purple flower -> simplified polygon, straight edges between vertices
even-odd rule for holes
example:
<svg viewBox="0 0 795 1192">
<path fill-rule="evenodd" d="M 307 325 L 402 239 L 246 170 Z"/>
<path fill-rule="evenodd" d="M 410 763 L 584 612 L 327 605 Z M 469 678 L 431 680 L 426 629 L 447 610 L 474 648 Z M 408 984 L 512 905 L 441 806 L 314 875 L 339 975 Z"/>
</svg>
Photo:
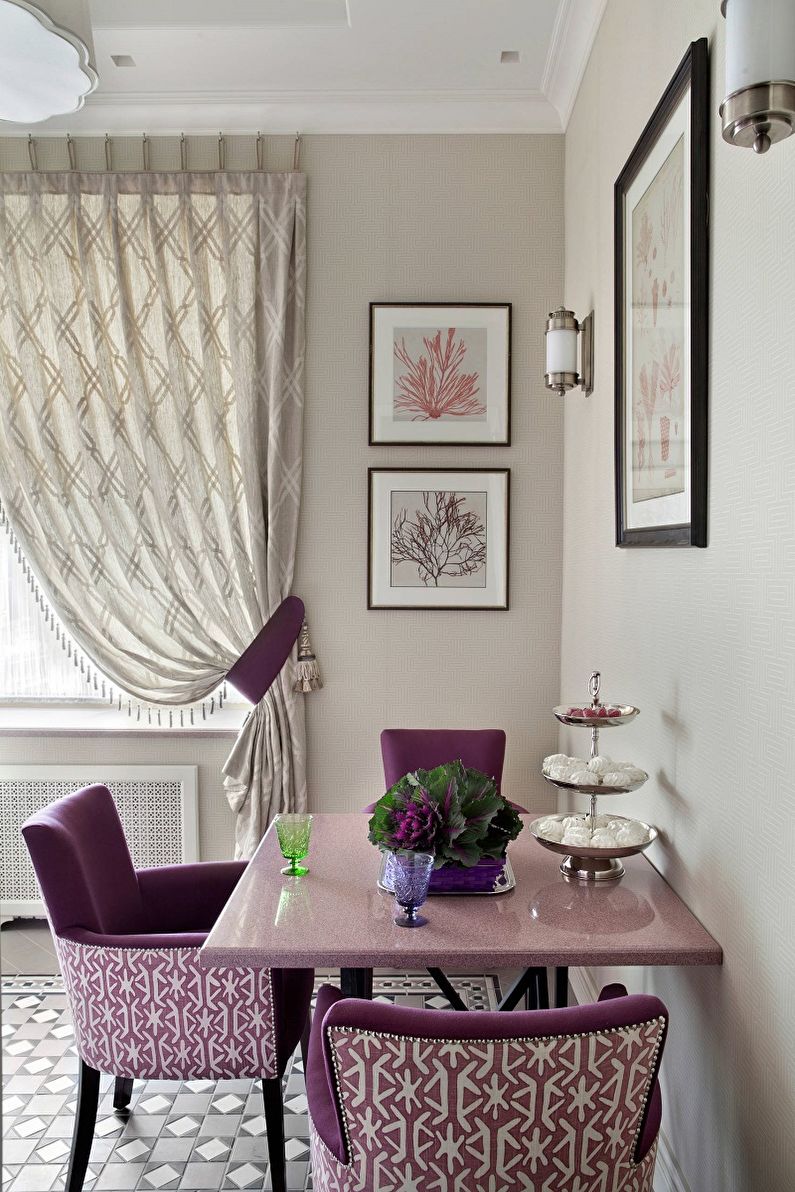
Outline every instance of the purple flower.
<svg viewBox="0 0 795 1192">
<path fill-rule="evenodd" d="M 406 803 L 404 807 L 394 809 L 388 847 L 419 851 L 434 851 L 434 843 L 439 825 L 439 816 L 437 810 L 428 797 L 428 792 L 420 788 L 416 799 Z"/>
</svg>

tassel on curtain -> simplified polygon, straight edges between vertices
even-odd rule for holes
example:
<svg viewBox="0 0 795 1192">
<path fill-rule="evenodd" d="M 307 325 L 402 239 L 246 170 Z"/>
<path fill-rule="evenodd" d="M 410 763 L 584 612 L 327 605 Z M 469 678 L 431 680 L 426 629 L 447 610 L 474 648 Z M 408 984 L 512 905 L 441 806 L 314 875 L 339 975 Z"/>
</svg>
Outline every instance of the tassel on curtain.
<svg viewBox="0 0 795 1192">
<path fill-rule="evenodd" d="M 322 689 L 323 685 L 318 663 L 311 644 L 308 622 L 304 618 L 299 638 L 297 652 L 297 659 L 294 674 L 293 691 L 297 693 L 306 693 L 317 690 Z"/>
</svg>

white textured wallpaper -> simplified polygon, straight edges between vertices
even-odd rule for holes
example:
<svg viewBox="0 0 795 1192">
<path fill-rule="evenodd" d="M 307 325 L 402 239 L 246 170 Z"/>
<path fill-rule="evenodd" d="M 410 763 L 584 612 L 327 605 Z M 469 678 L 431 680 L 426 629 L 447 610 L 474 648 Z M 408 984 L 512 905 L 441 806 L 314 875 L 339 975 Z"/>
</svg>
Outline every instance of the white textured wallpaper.
<svg viewBox="0 0 795 1192">
<path fill-rule="evenodd" d="M 546 315 L 560 300 L 563 275 L 563 136 L 310 136 L 303 139 L 301 161 L 309 186 L 306 415 L 303 501 L 295 591 L 304 597 L 326 687 L 307 698 L 310 803 L 315 810 L 354 810 L 383 792 L 378 734 L 384 726 L 503 727 L 508 732 L 505 789 L 521 802 L 550 807 L 549 789 L 540 777 L 540 759 L 554 748 L 557 733 L 549 708 L 556 702 L 559 685 L 563 405 L 543 387 L 543 331 Z M 513 302 L 513 446 L 504 448 L 367 447 L 369 301 L 414 300 Z M 366 611 L 366 486 L 368 465 L 511 467 L 510 611 L 506 612 Z M 221 788 L 220 767 L 229 742 L 190 737 L 181 742 L 128 743 L 117 736 L 83 746 L 78 738 L 66 746 L 70 760 L 93 757 L 104 747 L 107 760 L 195 760 L 200 763 L 200 810 L 204 856 L 221 857 L 232 849 L 232 821 Z M 9 738 L 0 746 L 0 758 L 9 762 L 55 761 L 62 752 L 60 740 Z M 176 168 L 180 162 L 178 138 L 153 138 L 149 144 L 152 169 Z M 216 138 L 188 137 L 189 168 L 216 168 Z M 40 167 L 65 168 L 69 163 L 63 137 L 36 139 Z M 254 166 L 254 138 L 228 137 L 225 162 L 230 169 Z M 113 137 L 113 165 L 118 168 L 141 168 L 141 140 Z M 0 169 L 28 169 L 26 140 L 0 138 Z M 267 168 L 290 169 L 292 138 L 264 138 Z M 77 138 L 78 167 L 104 169 L 103 141 Z"/>
<path fill-rule="evenodd" d="M 725 950 L 725 965 L 717 970 L 622 970 L 630 989 L 656 992 L 669 1006 L 672 1021 L 663 1064 L 665 1137 L 655 1187 L 693 1192 L 789 1192 L 795 1185 L 795 834 L 792 783 L 795 775 L 795 255 L 795 137 L 762 157 L 723 144 L 717 109 L 723 94 L 723 23 L 717 0 L 609 0 L 566 138 L 566 300 L 578 313 L 596 307 L 596 388 L 590 399 L 576 392 L 565 400 L 565 508 L 562 653 L 562 699 L 582 700 L 589 669 L 601 668 L 606 696 L 636 703 L 642 714 L 610 749 L 641 764 L 653 776 L 644 789 L 610 803 L 657 825 L 662 836 L 649 855 Z M 711 200 L 709 546 L 706 550 L 616 549 L 614 545 L 613 464 L 613 183 L 691 39 L 710 37 L 713 71 Z M 569 751 L 582 743 L 571 729 L 561 739 Z M 608 973 L 591 974 L 598 985 Z"/>
</svg>

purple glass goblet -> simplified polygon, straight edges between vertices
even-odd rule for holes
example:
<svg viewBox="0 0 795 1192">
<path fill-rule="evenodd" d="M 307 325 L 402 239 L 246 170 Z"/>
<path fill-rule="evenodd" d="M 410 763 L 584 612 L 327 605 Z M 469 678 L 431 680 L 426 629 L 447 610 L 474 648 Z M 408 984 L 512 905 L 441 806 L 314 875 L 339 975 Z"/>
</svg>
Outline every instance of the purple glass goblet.
<svg viewBox="0 0 795 1192">
<path fill-rule="evenodd" d="M 398 926 L 409 928 L 419 927 L 427 923 L 427 919 L 417 914 L 417 910 L 422 906 L 427 897 L 429 884 L 434 862 L 434 856 L 428 853 L 399 850 L 395 853 L 391 871 L 396 902 L 404 913 L 395 916 L 394 921 Z"/>
</svg>

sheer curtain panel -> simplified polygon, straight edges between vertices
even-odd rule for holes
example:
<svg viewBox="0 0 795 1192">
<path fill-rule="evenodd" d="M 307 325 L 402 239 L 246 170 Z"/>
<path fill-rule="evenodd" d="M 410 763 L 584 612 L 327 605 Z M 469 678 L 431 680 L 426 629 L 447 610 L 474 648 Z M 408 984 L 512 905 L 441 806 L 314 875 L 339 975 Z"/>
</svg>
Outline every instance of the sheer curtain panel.
<svg viewBox="0 0 795 1192">
<path fill-rule="evenodd" d="M 296 173 L 66 173 L 6 173 L 0 179 L 0 496 L 27 559 L 62 622 L 99 670 L 136 699 L 163 705 L 189 704 L 209 694 L 291 588 L 301 483 L 305 283 L 305 177 Z M 226 793 L 237 816 L 237 854 L 248 856 L 273 812 L 306 806 L 303 707 L 284 672 L 248 718 L 227 765 Z"/>
</svg>

